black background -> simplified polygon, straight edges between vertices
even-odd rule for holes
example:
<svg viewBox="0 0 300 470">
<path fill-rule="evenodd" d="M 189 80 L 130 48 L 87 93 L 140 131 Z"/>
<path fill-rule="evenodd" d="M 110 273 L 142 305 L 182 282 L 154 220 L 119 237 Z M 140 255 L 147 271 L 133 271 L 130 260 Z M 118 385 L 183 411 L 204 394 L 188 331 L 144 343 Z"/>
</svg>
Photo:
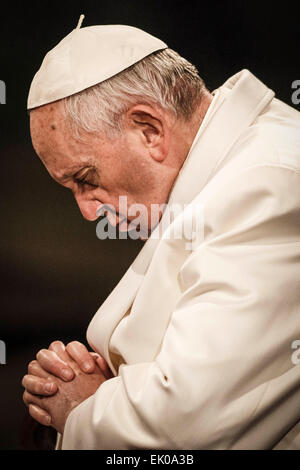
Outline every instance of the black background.
<svg viewBox="0 0 300 470">
<path fill-rule="evenodd" d="M 0 449 L 20 449 L 25 446 L 20 437 L 25 410 L 22 400 L 21 379 L 26 372 L 27 364 L 41 347 L 48 347 L 52 340 L 60 339 L 66 342 L 75 339 L 85 342 L 85 331 L 90 319 L 125 271 L 142 246 L 142 242 L 130 240 L 97 240 L 96 225 L 83 219 L 69 192 L 51 180 L 31 147 L 26 106 L 27 95 L 30 83 L 46 52 L 53 47 L 76 26 L 80 13 L 86 14 L 83 26 L 116 23 L 137 26 L 162 39 L 172 48 L 195 64 L 210 90 L 219 86 L 229 77 L 243 68 L 247 68 L 277 93 L 277 97 L 291 105 L 291 83 L 300 77 L 300 43 L 299 39 L 300 15 L 295 2 L 215 1 L 211 3 L 200 1 L 143 0 L 77 1 L 2 1 L 0 8 L 0 79 L 5 81 L 7 88 L 7 103 L 0 106 L 1 269 L 1 304 L 0 338 L 7 344 L 7 364 L 0 367 Z"/>
</svg>

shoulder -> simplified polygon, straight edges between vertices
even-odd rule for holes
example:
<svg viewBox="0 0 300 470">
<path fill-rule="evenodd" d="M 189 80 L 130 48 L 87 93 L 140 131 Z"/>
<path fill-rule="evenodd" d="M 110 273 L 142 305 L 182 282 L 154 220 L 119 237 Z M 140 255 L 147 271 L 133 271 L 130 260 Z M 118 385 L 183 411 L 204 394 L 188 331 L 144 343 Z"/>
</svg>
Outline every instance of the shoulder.
<svg viewBox="0 0 300 470">
<path fill-rule="evenodd" d="M 300 171 L 300 113 L 284 103 L 276 99 L 274 99 L 254 121 L 251 125 L 246 128 L 239 137 L 234 144 L 221 159 L 219 164 L 215 171 L 214 176 L 220 171 L 227 168 L 225 174 L 232 174 L 237 173 L 245 168 L 255 166 L 260 164 L 271 165 L 282 165 Z"/>
<path fill-rule="evenodd" d="M 278 162 L 274 163 L 258 163 L 254 165 L 241 168 L 237 171 L 224 175 L 219 175 L 211 183 L 211 187 L 203 201 L 205 227 L 207 235 L 216 236 L 231 230 L 251 230 L 262 225 L 270 238 L 272 230 L 275 237 L 275 232 L 286 231 L 289 226 L 297 224 L 294 228 L 298 227 L 298 238 L 300 229 L 300 169 Z M 263 233 L 259 230 L 256 235 Z"/>
</svg>

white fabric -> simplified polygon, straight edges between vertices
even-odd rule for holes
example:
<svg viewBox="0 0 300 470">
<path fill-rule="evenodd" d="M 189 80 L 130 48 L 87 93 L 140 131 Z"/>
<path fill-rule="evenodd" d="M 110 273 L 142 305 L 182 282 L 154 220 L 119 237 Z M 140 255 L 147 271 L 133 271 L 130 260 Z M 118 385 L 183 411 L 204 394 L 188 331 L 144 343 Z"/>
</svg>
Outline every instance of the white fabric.
<svg viewBox="0 0 300 470">
<path fill-rule="evenodd" d="M 204 204 L 204 238 L 194 250 L 186 250 L 186 240 L 167 237 L 178 220 L 188 216 L 184 210 L 158 241 L 153 234 L 123 278 L 95 315 L 88 328 L 87 337 L 92 348 L 105 357 L 116 376 L 102 385 L 95 394 L 83 402 L 70 413 L 59 447 L 63 449 L 240 449 L 300 448 L 300 366 L 292 362 L 292 342 L 300 337 L 300 242 L 300 114 L 275 98 L 274 93 L 248 71 L 244 70 L 227 81 L 219 90 L 206 120 L 202 125 L 170 195 L 170 203 Z"/>
<path fill-rule="evenodd" d="M 154 52 L 168 47 L 164 42 L 137 28 L 123 25 L 104 25 L 102 26 L 93 26 L 74 30 L 63 39 L 59 44 L 46 54 L 41 66 L 34 78 L 30 88 L 27 107 L 30 109 L 53 102 L 74 94 L 110 78 Z"/>
</svg>

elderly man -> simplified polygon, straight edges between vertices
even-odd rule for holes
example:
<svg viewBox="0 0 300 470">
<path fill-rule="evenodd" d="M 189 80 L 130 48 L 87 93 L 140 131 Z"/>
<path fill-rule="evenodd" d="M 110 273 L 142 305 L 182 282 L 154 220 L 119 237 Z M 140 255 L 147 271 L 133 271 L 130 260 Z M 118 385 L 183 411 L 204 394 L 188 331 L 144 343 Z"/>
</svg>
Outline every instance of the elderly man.
<svg viewBox="0 0 300 470">
<path fill-rule="evenodd" d="M 86 336 L 93 352 L 75 341 L 66 346 L 59 341 L 40 351 L 23 379 L 24 400 L 32 417 L 42 424 L 53 426 L 59 433 L 58 449 L 300 449 L 300 365 L 295 354 L 300 338 L 300 251 L 300 114 L 275 98 L 274 93 L 247 70 L 240 71 L 212 93 L 207 90 L 195 67 L 157 39 L 138 29 L 124 26 L 94 26 L 75 30 L 47 55 L 31 86 L 28 103 L 33 146 L 52 178 L 72 191 L 83 216 L 89 220 L 96 220 L 101 209 L 114 208 L 105 212 L 112 223 L 127 231 L 135 216 L 129 211 L 133 204 L 146 208 L 138 224 L 148 239 L 137 258 L 90 323 Z M 162 208 L 158 225 L 151 224 L 153 205 L 164 207 L 177 207 L 177 213 L 169 218 L 170 211 Z M 120 204 L 120 197 L 126 197 L 128 212 Z"/>
</svg>

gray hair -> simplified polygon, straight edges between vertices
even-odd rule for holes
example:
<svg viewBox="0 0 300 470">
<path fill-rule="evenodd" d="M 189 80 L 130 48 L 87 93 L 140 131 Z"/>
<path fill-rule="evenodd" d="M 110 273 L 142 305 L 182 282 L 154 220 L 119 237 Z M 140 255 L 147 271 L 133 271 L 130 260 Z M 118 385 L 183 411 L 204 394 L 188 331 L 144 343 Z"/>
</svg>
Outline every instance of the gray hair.
<svg viewBox="0 0 300 470">
<path fill-rule="evenodd" d="M 76 137 L 80 139 L 80 130 L 88 133 L 105 132 L 107 136 L 113 138 L 119 135 L 122 129 L 122 116 L 132 106 L 138 104 L 158 105 L 162 108 L 171 112 L 179 119 L 189 120 L 194 112 L 206 90 L 204 82 L 200 77 L 195 66 L 171 49 L 167 48 L 153 53 L 127 69 L 107 80 L 62 100 L 65 117 L 71 126 L 72 132 Z"/>
</svg>

